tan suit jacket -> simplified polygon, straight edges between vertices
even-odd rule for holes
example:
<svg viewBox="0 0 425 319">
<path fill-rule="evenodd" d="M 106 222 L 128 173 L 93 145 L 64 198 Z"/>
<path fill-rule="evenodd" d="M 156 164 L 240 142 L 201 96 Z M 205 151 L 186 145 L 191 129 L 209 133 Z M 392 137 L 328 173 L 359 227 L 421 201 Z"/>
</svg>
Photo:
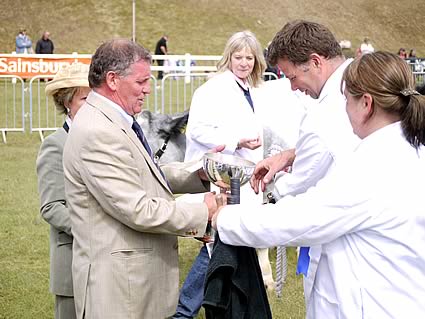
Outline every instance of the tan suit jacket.
<svg viewBox="0 0 425 319">
<path fill-rule="evenodd" d="M 175 311 L 178 295 L 178 248 L 177 235 L 199 236 L 204 233 L 208 215 L 205 203 L 175 203 L 172 192 L 126 120 L 110 103 L 92 92 L 74 119 L 64 150 L 65 187 L 70 211 L 74 239 L 73 252 L 73 273 L 75 301 L 78 318 L 97 318 L 101 319 L 138 318 L 160 319 L 171 316 Z M 163 167 L 174 192 L 203 192 L 207 190 L 196 174 L 175 167 Z"/>
<path fill-rule="evenodd" d="M 71 273 L 72 255 L 72 242 L 71 225 L 68 208 L 66 206 L 64 186 L 64 177 L 62 161 L 63 149 L 67 136 L 65 129 L 60 127 L 57 131 L 47 137 L 42 143 L 36 162 L 40 200 L 40 211 L 41 215 L 50 225 L 50 290 L 54 295 L 69 296 L 73 296 L 72 277 Z"/>
</svg>

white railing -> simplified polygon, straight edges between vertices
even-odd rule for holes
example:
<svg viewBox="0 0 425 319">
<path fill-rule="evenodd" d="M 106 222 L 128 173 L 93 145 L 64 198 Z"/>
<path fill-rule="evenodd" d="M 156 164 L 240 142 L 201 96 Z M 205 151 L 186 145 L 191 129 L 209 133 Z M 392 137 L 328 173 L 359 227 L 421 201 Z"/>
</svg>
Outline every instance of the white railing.
<svg viewBox="0 0 425 319">
<path fill-rule="evenodd" d="M 63 124 L 64 119 L 64 115 L 58 113 L 53 101 L 50 104 L 50 99 L 45 94 L 45 86 L 49 78 L 50 80 L 52 76 L 40 75 L 31 78 L 28 85 L 29 91 L 29 114 L 30 132 L 38 132 L 41 140 L 44 140 L 44 132 L 49 131 L 54 131 Z"/>
<path fill-rule="evenodd" d="M 24 55 L 10 54 L 0 54 L 1 67 L 0 72 L 0 78 L 4 78 L 4 85 L 0 86 L 0 130 L 3 136 L 3 141 L 6 142 L 6 133 L 12 131 L 20 131 L 24 132 L 27 124 L 30 133 L 37 132 L 43 141 L 45 131 L 53 131 L 60 127 L 64 119 L 63 115 L 58 113 L 52 100 L 45 95 L 46 80 L 54 76 L 51 71 L 57 71 L 62 64 L 68 64 L 77 61 L 84 63 L 90 63 L 91 55 L 65 54 L 42 55 L 28 54 Z M 169 61 L 163 66 L 159 66 L 154 62 L 152 66 L 151 85 L 151 93 L 145 100 L 144 109 L 159 113 L 176 113 L 189 109 L 194 91 L 207 80 L 209 76 L 216 71 L 216 65 L 222 56 L 213 55 L 209 56 L 184 54 L 186 55 L 153 55 L 153 61 L 160 60 Z M 19 71 L 30 80 L 25 83 L 24 79 L 16 75 L 4 74 L 13 70 Z M 163 80 L 157 80 L 156 73 L 159 69 L 164 72 Z M 265 74 L 277 78 L 272 72 Z M 21 101 L 21 111 L 17 105 Z M 24 110 L 27 102 L 28 110 Z"/>
<path fill-rule="evenodd" d="M 3 143 L 7 143 L 7 132 L 25 132 L 25 95 L 24 80 L 18 76 L 12 75 L 0 75 L 0 130 L 2 134 Z"/>
</svg>

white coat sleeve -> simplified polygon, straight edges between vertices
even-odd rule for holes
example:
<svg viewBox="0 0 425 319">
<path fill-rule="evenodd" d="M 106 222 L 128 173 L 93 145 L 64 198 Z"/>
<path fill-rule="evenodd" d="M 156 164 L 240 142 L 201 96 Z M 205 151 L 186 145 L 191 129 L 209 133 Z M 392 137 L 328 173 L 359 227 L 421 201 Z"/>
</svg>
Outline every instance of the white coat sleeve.
<svg viewBox="0 0 425 319">
<path fill-rule="evenodd" d="M 367 227 L 373 219 L 369 210 L 370 206 L 374 204 L 367 189 L 362 190 L 355 186 L 359 183 L 339 183 L 337 178 L 330 181 L 321 181 L 318 186 L 311 189 L 305 193 L 295 197 L 288 196 L 280 200 L 274 205 L 229 205 L 224 207 L 219 214 L 217 221 L 218 229 L 221 239 L 224 243 L 239 246 L 247 246 L 261 248 L 276 246 L 312 246 L 327 243 L 345 234 Z"/>
<path fill-rule="evenodd" d="M 283 175 L 277 178 L 275 182 L 275 191 L 282 197 L 289 195 L 297 195 L 306 192 L 310 187 L 314 186 L 326 175 L 334 160 L 322 139 L 317 134 L 312 133 L 304 135 L 297 143 L 296 148 L 296 157 L 292 167 L 292 173 Z"/>
</svg>

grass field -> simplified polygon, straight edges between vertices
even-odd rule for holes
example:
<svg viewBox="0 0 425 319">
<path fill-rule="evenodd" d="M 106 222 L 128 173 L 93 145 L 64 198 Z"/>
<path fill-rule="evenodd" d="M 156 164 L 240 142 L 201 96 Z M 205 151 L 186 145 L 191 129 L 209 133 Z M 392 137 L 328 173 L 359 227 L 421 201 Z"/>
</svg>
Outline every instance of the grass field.
<svg viewBox="0 0 425 319">
<path fill-rule="evenodd" d="M 0 319 L 40 319 L 53 318 L 53 297 L 48 293 L 49 273 L 49 258 L 48 246 L 49 234 L 48 225 L 40 218 L 35 167 L 35 162 L 40 142 L 37 134 L 9 133 L 8 138 L 8 144 L 0 143 L 0 313 Z M 274 318 L 304 318 L 304 312 L 301 279 L 294 274 L 295 255 L 293 250 L 289 250 L 289 273 L 283 296 L 280 300 L 270 293 L 270 299 Z M 184 279 L 200 247 L 199 242 L 189 239 L 180 239 L 180 258 L 181 280 Z M 203 318 L 202 312 L 197 318 Z"/>
<path fill-rule="evenodd" d="M 263 46 L 267 44 L 286 22 L 296 19 L 304 19 L 316 21 L 327 25 L 335 34 L 338 40 L 350 40 L 354 52 L 366 36 L 371 39 L 375 49 L 386 50 L 396 53 L 401 46 L 407 49 L 416 48 L 418 56 L 425 56 L 424 20 L 425 2 L 414 0 L 393 1 L 381 0 L 266 0 L 260 1 L 238 0 L 136 0 L 136 40 L 149 49 L 154 50 L 156 41 L 166 32 L 169 36 L 169 51 L 173 54 L 195 54 L 220 55 L 229 36 L 235 32 L 248 29 L 254 32 Z M 54 1 L 42 0 L 2 0 L 0 7 L 0 46 L 2 53 L 9 53 L 15 50 L 14 41 L 19 28 L 25 27 L 33 42 L 33 48 L 44 30 L 49 30 L 55 45 L 55 53 L 71 53 L 75 51 L 92 54 L 102 41 L 115 37 L 132 38 L 132 0 L 58 0 Z"/>
</svg>

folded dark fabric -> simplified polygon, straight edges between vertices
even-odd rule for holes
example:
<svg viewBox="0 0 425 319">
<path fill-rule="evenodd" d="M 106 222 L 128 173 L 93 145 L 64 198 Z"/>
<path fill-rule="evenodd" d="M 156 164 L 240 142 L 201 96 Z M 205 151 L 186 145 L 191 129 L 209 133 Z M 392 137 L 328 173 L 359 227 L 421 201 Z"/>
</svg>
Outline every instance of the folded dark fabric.
<svg viewBox="0 0 425 319">
<path fill-rule="evenodd" d="M 207 272 L 205 281 L 203 306 L 204 306 L 207 319 L 263 319 L 272 318 L 271 312 L 257 256 L 255 249 L 247 247 L 232 246 L 222 243 L 217 232 L 211 258 Z"/>
</svg>

